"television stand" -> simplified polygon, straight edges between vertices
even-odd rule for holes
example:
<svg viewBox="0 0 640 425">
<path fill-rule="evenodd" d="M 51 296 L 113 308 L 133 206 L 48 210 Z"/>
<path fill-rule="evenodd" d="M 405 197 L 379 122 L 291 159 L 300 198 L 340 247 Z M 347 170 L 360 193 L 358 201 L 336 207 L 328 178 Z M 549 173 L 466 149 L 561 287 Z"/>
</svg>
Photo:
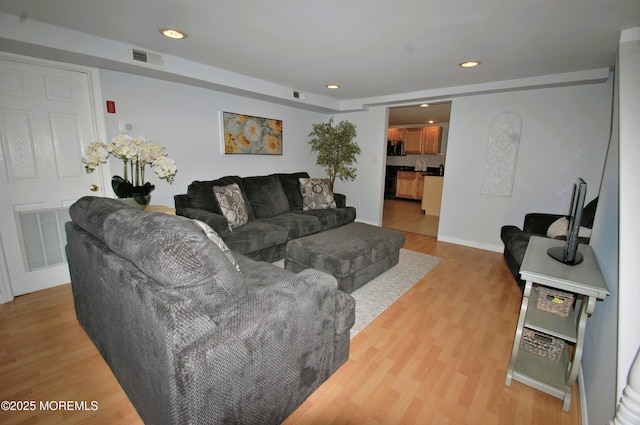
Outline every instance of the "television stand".
<svg viewBox="0 0 640 425">
<path fill-rule="evenodd" d="M 584 256 L 582 254 L 579 250 L 576 251 L 574 259 L 571 263 L 565 259 L 565 254 L 566 252 L 564 244 L 563 246 L 554 246 L 548 249 L 547 252 L 548 255 L 558 261 L 571 266 L 579 264 L 583 261 Z"/>
<path fill-rule="evenodd" d="M 571 403 L 571 392 L 579 371 L 583 350 L 584 337 L 587 317 L 594 313 L 596 301 L 603 299 L 610 294 L 590 245 L 580 244 L 579 248 L 584 258 L 581 264 L 570 266 L 559 262 L 547 255 L 547 250 L 555 246 L 564 245 L 564 241 L 534 236 L 530 240 L 519 272 L 526 282 L 512 350 L 511 358 L 506 378 L 506 385 L 510 387 L 512 379 L 563 400 L 563 411 L 568 411 Z M 574 294 L 574 302 L 567 317 L 541 310 L 536 307 L 536 296 L 539 285 Z M 524 330 L 532 330 L 563 341 L 563 350 L 558 360 L 552 360 L 547 357 L 524 350 L 521 345 Z M 569 350 L 569 344 L 573 349 Z"/>
</svg>

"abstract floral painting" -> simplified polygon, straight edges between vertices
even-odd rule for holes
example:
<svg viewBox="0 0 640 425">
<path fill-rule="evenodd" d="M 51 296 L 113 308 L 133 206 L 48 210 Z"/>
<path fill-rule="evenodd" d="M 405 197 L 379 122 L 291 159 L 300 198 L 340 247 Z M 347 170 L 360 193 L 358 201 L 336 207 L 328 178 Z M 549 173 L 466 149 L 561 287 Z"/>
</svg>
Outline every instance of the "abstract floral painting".
<svg viewBox="0 0 640 425">
<path fill-rule="evenodd" d="M 223 127 L 224 149 L 225 154 L 249 154 L 282 155 L 282 120 L 264 118 L 235 113 L 223 112 Z"/>
</svg>

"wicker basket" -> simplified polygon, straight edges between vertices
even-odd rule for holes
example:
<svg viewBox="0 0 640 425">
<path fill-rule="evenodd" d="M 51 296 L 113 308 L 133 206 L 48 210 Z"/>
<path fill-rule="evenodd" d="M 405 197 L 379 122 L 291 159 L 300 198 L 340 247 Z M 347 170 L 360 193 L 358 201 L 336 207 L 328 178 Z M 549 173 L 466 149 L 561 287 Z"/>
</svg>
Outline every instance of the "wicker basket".
<svg viewBox="0 0 640 425">
<path fill-rule="evenodd" d="M 564 348 L 564 340 L 530 329 L 524 328 L 521 342 L 521 346 L 524 350 L 543 357 L 553 361 L 558 361 L 560 358 Z"/>
<path fill-rule="evenodd" d="M 574 294 L 543 286 L 538 285 L 538 295 L 536 303 L 536 307 L 540 310 L 552 313 L 562 317 L 566 317 L 568 316 L 574 301 Z"/>
</svg>

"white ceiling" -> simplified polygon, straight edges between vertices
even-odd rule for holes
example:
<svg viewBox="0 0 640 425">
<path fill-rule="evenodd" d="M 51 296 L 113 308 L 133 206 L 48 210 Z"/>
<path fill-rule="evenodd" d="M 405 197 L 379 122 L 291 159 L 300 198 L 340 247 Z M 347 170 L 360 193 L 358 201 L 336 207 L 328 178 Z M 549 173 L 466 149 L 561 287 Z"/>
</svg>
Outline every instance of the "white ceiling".
<svg viewBox="0 0 640 425">
<path fill-rule="evenodd" d="M 271 0 L 267 1 L 249 0 L 0 0 L 0 12 L 20 17 L 20 22 L 39 21 L 122 42 L 163 54 L 171 55 L 307 92 L 341 100 L 356 99 L 586 70 L 613 66 L 621 30 L 640 26 L 640 0 L 460 0 L 450 1 L 400 0 Z M 189 37 L 181 41 L 169 40 L 159 34 L 159 27 L 176 27 L 186 32 Z M 456 64 L 467 59 L 481 60 L 483 64 L 473 69 L 462 69 Z M 341 89 L 332 91 L 324 87 L 330 83 L 341 84 Z"/>
<path fill-rule="evenodd" d="M 451 102 L 442 102 L 440 103 L 429 103 L 429 107 L 421 107 L 418 105 L 414 105 L 398 107 L 393 107 L 389 109 L 389 125 L 423 124 L 427 125 L 431 121 L 436 124 L 448 123 L 451 109 Z"/>
</svg>

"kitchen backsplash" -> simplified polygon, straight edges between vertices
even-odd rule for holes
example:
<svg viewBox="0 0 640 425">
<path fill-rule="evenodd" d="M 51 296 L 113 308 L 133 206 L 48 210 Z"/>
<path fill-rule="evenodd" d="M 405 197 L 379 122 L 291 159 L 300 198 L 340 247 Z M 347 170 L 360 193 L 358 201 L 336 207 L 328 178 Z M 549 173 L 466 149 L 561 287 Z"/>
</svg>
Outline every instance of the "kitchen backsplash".
<svg viewBox="0 0 640 425">
<path fill-rule="evenodd" d="M 389 165 L 406 166 L 415 167 L 417 160 L 424 164 L 425 160 L 428 167 L 437 167 L 441 164 L 445 165 L 446 158 L 446 154 L 441 154 L 437 155 L 417 155 L 395 156 L 387 156 L 386 164 Z"/>
</svg>

